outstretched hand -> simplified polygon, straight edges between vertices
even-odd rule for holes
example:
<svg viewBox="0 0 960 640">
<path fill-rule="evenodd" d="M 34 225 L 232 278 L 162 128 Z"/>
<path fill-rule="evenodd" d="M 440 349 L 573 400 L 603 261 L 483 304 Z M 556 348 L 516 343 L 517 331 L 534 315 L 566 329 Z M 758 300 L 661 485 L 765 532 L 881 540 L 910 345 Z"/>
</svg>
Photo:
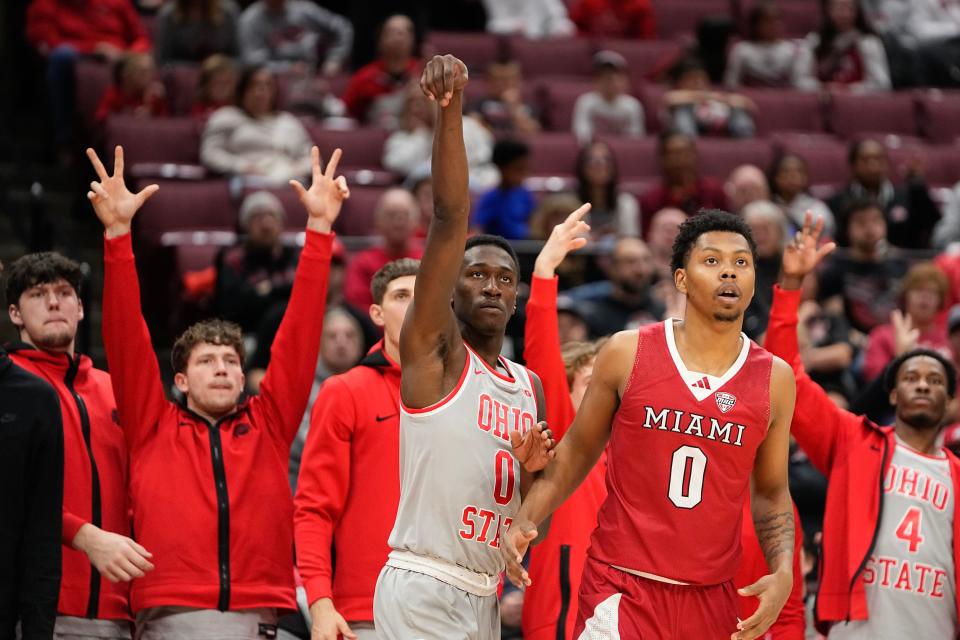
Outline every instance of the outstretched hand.
<svg viewBox="0 0 960 640">
<path fill-rule="evenodd" d="M 555 448 L 556 442 L 552 437 L 552 433 L 547 427 L 546 422 L 541 421 L 521 436 L 520 431 L 515 430 L 510 433 L 510 439 L 514 455 L 527 472 L 535 473 L 543 469 L 556 455 Z"/>
<path fill-rule="evenodd" d="M 754 614 L 737 625 L 738 630 L 731 634 L 730 640 L 752 640 L 763 637 L 763 635 L 777 619 L 792 590 L 793 584 L 792 575 L 788 572 L 780 572 L 764 576 L 755 583 L 738 590 L 738 595 L 747 597 L 753 596 L 759 599 L 759 605 Z"/>
<path fill-rule="evenodd" d="M 528 573 L 522 564 L 523 558 L 531 542 L 537 538 L 538 532 L 533 522 L 526 520 L 520 520 L 514 519 L 508 529 L 501 535 L 501 554 L 505 561 L 507 576 L 515 586 L 522 589 L 532 584 Z"/>
<path fill-rule="evenodd" d="M 803 229 L 797 233 L 793 242 L 788 244 L 785 248 L 782 260 L 782 268 L 781 287 L 785 289 L 801 289 L 804 278 L 813 271 L 823 258 L 833 251 L 836 247 L 835 242 L 829 242 L 818 248 L 819 241 L 824 227 L 824 218 L 819 216 L 814 226 L 812 213 L 808 211 L 805 216 Z"/>
<path fill-rule="evenodd" d="M 123 148 L 118 145 L 115 149 L 113 175 L 108 174 L 103 164 L 93 149 L 89 148 L 85 151 L 97 174 L 99 181 L 93 181 L 90 185 L 91 189 L 87 195 L 98 217 L 104 226 L 108 238 L 113 238 L 129 233 L 133 217 L 146 200 L 160 188 L 155 184 L 149 185 L 136 194 L 129 191 L 125 184 L 123 175 L 124 167 Z"/>
<path fill-rule="evenodd" d="M 460 60 L 452 55 L 448 54 L 442 56 L 436 55 L 425 65 L 420 82 L 420 88 L 429 99 L 439 103 L 441 107 L 447 107 L 455 93 L 462 92 L 468 81 L 468 71 L 466 65 Z"/>
<path fill-rule="evenodd" d="M 591 204 L 587 203 L 575 210 L 562 222 L 554 227 L 549 237 L 540 252 L 535 262 L 534 275 L 541 278 L 553 278 L 556 269 L 563 261 L 569 252 L 579 249 L 587 244 L 587 239 L 583 236 L 590 231 L 590 227 L 582 218 L 591 210 Z"/>
<path fill-rule="evenodd" d="M 312 184 L 308 190 L 298 180 L 290 180 L 290 184 L 297 193 L 308 214 L 308 228 L 325 233 L 329 233 L 342 208 L 343 201 L 350 197 L 350 192 L 344 176 L 335 176 L 342 153 L 340 148 L 335 149 L 328 162 L 325 170 L 321 169 L 320 155 L 318 147 L 314 146 L 311 151 L 312 165 Z"/>
</svg>

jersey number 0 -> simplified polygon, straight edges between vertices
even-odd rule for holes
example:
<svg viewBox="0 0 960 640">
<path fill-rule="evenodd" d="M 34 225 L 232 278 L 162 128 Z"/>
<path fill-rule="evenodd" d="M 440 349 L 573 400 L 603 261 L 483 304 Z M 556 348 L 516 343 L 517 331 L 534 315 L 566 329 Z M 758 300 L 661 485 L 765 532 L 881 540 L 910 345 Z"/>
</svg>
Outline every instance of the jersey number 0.
<svg viewBox="0 0 960 640">
<path fill-rule="evenodd" d="M 675 451 L 672 457 L 668 494 L 670 500 L 677 508 L 691 509 L 698 505 L 701 501 L 707 458 L 701 449 L 693 446 L 682 446 Z"/>
</svg>

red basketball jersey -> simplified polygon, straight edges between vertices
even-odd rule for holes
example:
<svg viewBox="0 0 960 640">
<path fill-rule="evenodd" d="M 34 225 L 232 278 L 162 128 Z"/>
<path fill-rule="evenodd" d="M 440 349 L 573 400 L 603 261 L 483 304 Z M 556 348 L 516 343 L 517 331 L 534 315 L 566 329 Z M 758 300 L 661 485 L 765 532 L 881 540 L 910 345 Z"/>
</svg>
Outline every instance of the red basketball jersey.
<svg viewBox="0 0 960 640">
<path fill-rule="evenodd" d="M 769 392 L 772 356 L 743 335 L 740 356 L 722 377 L 688 371 L 679 356 L 674 340 L 672 320 L 640 328 L 635 362 L 614 420 L 607 455 L 607 497 L 601 508 L 588 555 L 604 563 L 695 585 L 714 585 L 734 578 L 741 553 L 742 504 L 747 497 L 756 451 L 768 431 L 770 408 Z"/>
</svg>

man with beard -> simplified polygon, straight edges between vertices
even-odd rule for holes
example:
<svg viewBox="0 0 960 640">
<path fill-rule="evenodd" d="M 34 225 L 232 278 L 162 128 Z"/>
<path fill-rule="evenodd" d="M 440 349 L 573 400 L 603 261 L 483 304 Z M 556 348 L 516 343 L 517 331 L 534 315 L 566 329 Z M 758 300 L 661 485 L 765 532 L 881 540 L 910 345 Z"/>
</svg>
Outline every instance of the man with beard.
<svg viewBox="0 0 960 640">
<path fill-rule="evenodd" d="M 598 353 L 591 380 L 574 421 L 557 448 L 556 459 L 534 483 L 501 543 L 509 577 L 516 585 L 531 583 L 520 563 L 530 541 L 537 536 L 537 526 L 581 484 L 606 449 L 608 495 L 599 512 L 580 587 L 579 610 L 574 637 L 597 640 L 610 637 L 679 639 L 694 638 L 752 640 L 762 636 L 777 618 L 793 587 L 794 517 L 787 481 L 789 430 L 794 404 L 794 380 L 789 366 L 760 348 L 742 333 L 743 315 L 754 293 L 756 246 L 743 219 L 722 211 L 704 211 L 683 223 L 673 247 L 674 286 L 688 298 L 682 320 L 670 320 L 614 335 Z M 756 533 L 770 573 L 738 591 L 741 596 L 757 596 L 760 605 L 753 615 L 739 622 L 734 578 L 741 558 L 741 532 L 744 504 L 749 497 Z"/>
<path fill-rule="evenodd" d="M 113 639 L 130 638 L 129 582 L 152 570 L 151 554 L 130 537 L 128 486 L 128 449 L 120 426 L 109 374 L 93 367 L 90 358 L 75 351 L 77 329 L 85 314 L 79 295 L 82 278 L 81 265 L 59 254 L 47 252 L 24 255 L 11 265 L 6 288 L 9 318 L 18 331 L 19 340 L 7 346 L 12 361 L 49 383 L 57 393 L 63 425 L 64 452 L 62 534 L 62 575 L 56 622 L 56 636 Z"/>
<path fill-rule="evenodd" d="M 583 303 L 580 308 L 593 336 L 605 336 L 629 328 L 633 328 L 658 321 L 664 316 L 664 305 L 652 296 L 650 285 L 653 279 L 655 267 L 651 251 L 641 239 L 625 236 L 617 241 L 610 257 L 609 280 L 583 285 L 568 291 L 567 295 L 577 303 Z"/>
<path fill-rule="evenodd" d="M 960 529 L 954 515 L 960 471 L 960 460 L 938 443 L 948 401 L 954 394 L 956 375 L 953 365 L 935 351 L 917 348 L 896 358 L 885 371 L 885 384 L 896 413 L 893 427 L 882 427 L 837 407 L 822 389 L 808 378 L 799 357 L 797 321 L 802 280 L 833 247 L 833 243 L 817 248 L 822 220 L 813 229 L 809 213 L 804 228 L 783 255 L 783 275 L 775 292 L 765 347 L 792 364 L 797 382 L 797 411 L 793 417 L 792 434 L 813 462 L 829 479 L 824 520 L 820 591 L 815 604 L 819 629 L 833 640 L 887 640 L 907 638 L 955 638 L 957 631 L 956 559 L 960 548 Z"/>
</svg>

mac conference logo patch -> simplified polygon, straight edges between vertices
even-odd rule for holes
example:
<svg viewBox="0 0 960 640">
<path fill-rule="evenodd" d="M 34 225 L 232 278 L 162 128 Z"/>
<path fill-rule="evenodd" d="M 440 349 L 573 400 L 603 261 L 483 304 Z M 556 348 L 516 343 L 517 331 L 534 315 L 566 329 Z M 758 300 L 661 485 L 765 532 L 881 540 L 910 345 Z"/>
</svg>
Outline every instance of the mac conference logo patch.
<svg viewBox="0 0 960 640">
<path fill-rule="evenodd" d="M 736 397 L 730 393 L 722 392 L 716 392 L 715 397 L 716 403 L 721 412 L 726 413 L 733 408 L 736 402 Z"/>
</svg>

